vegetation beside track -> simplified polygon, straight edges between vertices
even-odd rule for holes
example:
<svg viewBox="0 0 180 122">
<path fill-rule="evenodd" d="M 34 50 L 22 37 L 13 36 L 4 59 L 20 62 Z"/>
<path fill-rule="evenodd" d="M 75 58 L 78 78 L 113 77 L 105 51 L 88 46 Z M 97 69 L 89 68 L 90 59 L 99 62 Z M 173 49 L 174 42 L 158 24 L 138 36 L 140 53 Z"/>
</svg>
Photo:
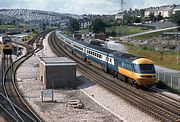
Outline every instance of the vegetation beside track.
<svg viewBox="0 0 180 122">
<path fill-rule="evenodd" d="M 134 34 L 148 31 L 149 29 L 145 27 L 139 27 L 127 26 L 123 26 L 123 34 L 124 36 Z M 111 27 L 107 27 L 105 28 L 106 32 L 107 35 L 111 36 L 115 35 L 114 36 L 120 35 L 118 34 L 121 33 L 121 27 L 119 26 L 109 26 Z M 80 33 L 87 33 L 91 31 L 88 29 L 82 29 L 81 28 Z"/>
<path fill-rule="evenodd" d="M 161 89 L 165 89 L 171 92 L 176 94 L 180 94 L 180 90 L 174 89 L 172 88 L 162 81 L 159 81 L 156 85 L 156 87 Z"/>
<path fill-rule="evenodd" d="M 136 47 L 131 45 L 125 44 L 128 48 L 128 52 L 135 55 L 149 58 L 150 59 L 157 65 L 169 68 L 171 69 L 180 70 L 180 61 L 179 59 L 179 63 L 177 63 L 177 53 L 175 52 L 161 52 L 155 51 L 151 49 L 149 49 L 146 47 Z M 180 55 L 179 56 L 180 58 Z"/>
<path fill-rule="evenodd" d="M 147 30 L 150 30 L 145 27 L 141 27 L 127 26 L 123 26 L 122 30 L 123 28 L 123 36 L 130 35 L 134 34 L 149 31 Z M 121 27 L 119 26 L 112 26 L 110 27 L 106 27 L 106 33 L 110 33 L 115 32 L 116 34 L 121 33 Z"/>
</svg>

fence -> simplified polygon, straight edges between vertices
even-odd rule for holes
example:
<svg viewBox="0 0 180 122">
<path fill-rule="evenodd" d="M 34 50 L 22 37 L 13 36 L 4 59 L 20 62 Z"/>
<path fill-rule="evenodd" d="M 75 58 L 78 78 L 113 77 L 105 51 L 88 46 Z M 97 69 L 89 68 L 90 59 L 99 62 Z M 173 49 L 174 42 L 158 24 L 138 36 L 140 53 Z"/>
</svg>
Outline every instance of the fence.
<svg viewBox="0 0 180 122">
<path fill-rule="evenodd" d="M 172 88 L 178 90 L 179 92 L 180 88 L 180 73 L 172 72 L 157 72 L 157 78 L 158 80 L 163 82 Z"/>
</svg>

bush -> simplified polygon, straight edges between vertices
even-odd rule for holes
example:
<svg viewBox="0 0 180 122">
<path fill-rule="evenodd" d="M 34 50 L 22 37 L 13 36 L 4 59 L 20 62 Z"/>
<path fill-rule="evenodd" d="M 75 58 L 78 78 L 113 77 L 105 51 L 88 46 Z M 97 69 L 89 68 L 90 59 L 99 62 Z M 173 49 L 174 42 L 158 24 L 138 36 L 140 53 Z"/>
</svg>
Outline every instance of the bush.
<svg viewBox="0 0 180 122">
<path fill-rule="evenodd" d="M 167 87 L 167 86 L 164 82 L 160 81 L 156 84 L 156 87 L 162 89 L 166 89 Z"/>
<path fill-rule="evenodd" d="M 171 92 L 177 94 L 179 94 L 180 92 L 180 90 L 174 89 L 169 86 L 163 82 L 161 81 L 159 81 L 156 85 L 157 88 L 162 89 L 166 89 Z"/>
</svg>

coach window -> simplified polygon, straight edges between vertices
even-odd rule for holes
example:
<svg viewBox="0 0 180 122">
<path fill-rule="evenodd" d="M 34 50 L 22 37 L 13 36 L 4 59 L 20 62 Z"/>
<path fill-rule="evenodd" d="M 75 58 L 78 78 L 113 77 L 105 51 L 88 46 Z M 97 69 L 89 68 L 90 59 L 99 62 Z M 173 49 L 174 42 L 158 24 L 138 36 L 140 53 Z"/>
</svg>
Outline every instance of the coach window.
<svg viewBox="0 0 180 122">
<path fill-rule="evenodd" d="M 110 57 L 110 62 L 112 62 L 112 59 Z"/>
<path fill-rule="evenodd" d="M 102 55 L 100 55 L 100 58 L 102 58 Z"/>
<path fill-rule="evenodd" d="M 107 63 L 109 60 L 108 56 L 106 59 Z"/>
<path fill-rule="evenodd" d="M 122 67 L 125 68 L 125 65 L 123 61 L 122 63 Z"/>
</svg>

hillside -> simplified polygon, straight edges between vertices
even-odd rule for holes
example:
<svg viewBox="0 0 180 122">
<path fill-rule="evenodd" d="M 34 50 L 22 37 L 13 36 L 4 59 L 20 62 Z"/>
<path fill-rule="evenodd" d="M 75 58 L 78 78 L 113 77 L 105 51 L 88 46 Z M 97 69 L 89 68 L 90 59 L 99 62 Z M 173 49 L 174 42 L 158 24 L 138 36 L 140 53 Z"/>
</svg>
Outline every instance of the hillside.
<svg viewBox="0 0 180 122">
<path fill-rule="evenodd" d="M 11 18 L 13 21 L 13 19 L 16 20 L 20 20 L 22 22 L 28 22 L 32 24 L 32 23 L 36 23 L 36 24 L 40 22 L 45 22 L 50 24 L 65 23 L 69 20 L 69 17 L 76 16 L 76 15 L 67 14 L 47 11 L 36 10 L 24 9 L 0 9 L 0 16 L 5 16 L 6 17 L 4 18 L 3 17 L 1 17 L 1 21 L 4 21 L 4 19 L 6 20 L 5 18 Z"/>
</svg>

